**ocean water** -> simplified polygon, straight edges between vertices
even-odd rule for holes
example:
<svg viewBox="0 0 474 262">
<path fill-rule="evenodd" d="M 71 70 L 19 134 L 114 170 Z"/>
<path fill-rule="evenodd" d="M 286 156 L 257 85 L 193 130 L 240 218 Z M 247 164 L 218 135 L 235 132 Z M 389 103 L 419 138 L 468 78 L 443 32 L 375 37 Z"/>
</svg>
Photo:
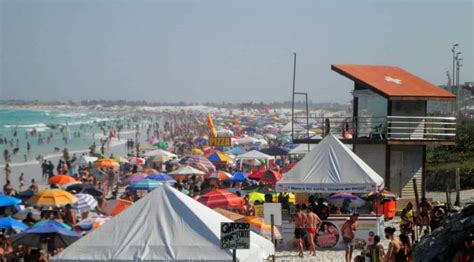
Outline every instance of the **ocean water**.
<svg viewBox="0 0 474 262">
<path fill-rule="evenodd" d="M 69 151 L 74 151 L 86 149 L 95 141 L 97 142 L 104 134 L 96 124 L 100 122 L 110 123 L 117 118 L 110 115 L 95 113 L 79 113 L 55 111 L 26 110 L 20 109 L 0 109 L 0 139 L 7 138 L 7 144 L 0 144 L 0 164 L 4 164 L 4 150 L 7 149 L 11 155 L 11 163 L 17 163 L 34 161 L 39 154 L 46 156 L 56 154 L 60 154 L 60 152 L 55 152 L 55 148 L 63 149 L 67 147 Z M 19 152 L 15 155 L 12 154 L 14 148 L 18 148 Z M 31 146 L 29 154 L 27 151 L 27 141 Z M 39 145 L 39 134 L 43 139 L 43 143 Z M 35 129 L 38 135 L 34 136 L 30 133 Z M 51 141 L 47 143 L 47 136 L 51 136 Z M 78 132 L 80 133 L 80 137 L 73 135 Z M 67 144 L 65 143 L 64 138 L 67 138 Z M 27 158 L 25 162 L 25 154 Z"/>
</svg>

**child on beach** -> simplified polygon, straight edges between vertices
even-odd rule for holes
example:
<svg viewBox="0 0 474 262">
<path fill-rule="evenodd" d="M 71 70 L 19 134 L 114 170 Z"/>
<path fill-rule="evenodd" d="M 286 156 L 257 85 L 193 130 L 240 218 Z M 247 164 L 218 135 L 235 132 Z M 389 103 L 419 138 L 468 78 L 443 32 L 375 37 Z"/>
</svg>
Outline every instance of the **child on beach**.
<svg viewBox="0 0 474 262">
<path fill-rule="evenodd" d="M 21 192 L 24 185 L 24 174 L 23 171 L 19 177 L 19 192 Z"/>
</svg>

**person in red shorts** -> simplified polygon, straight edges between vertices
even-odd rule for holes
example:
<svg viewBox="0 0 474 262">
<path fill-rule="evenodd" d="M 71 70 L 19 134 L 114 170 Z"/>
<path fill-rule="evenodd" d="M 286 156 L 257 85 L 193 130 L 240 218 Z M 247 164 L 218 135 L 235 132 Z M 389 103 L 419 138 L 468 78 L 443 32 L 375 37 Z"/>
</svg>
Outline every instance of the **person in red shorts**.
<svg viewBox="0 0 474 262">
<path fill-rule="evenodd" d="M 307 223 L 306 221 L 307 226 L 306 228 L 309 245 L 309 251 L 310 251 L 309 255 L 315 256 L 315 238 L 316 234 L 318 231 L 319 226 L 321 222 L 321 219 L 313 212 L 311 208 L 308 208 L 307 213 Z"/>
</svg>

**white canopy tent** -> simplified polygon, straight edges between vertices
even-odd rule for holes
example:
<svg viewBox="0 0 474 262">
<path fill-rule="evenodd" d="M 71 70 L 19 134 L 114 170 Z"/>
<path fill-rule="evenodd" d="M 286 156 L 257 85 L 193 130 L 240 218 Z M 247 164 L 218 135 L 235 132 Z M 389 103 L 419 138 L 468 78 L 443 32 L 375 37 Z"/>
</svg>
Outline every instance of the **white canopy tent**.
<svg viewBox="0 0 474 262">
<path fill-rule="evenodd" d="M 284 176 L 276 185 L 276 190 L 282 192 L 302 192 L 325 193 L 338 193 L 342 192 L 363 193 L 378 191 L 383 190 L 384 184 L 384 179 L 347 147 L 343 144 L 333 135 L 329 134 L 310 152 L 288 172 Z"/>
<path fill-rule="evenodd" d="M 96 230 L 83 237 L 53 258 L 54 261 L 170 261 L 232 261 L 232 251 L 220 249 L 220 230 L 221 222 L 233 222 L 213 210 L 167 185 L 164 185 L 150 193 Z M 251 231 L 249 250 L 237 250 L 236 254 L 239 261 L 260 261 L 275 253 L 271 242 Z"/>
<path fill-rule="evenodd" d="M 147 157 L 151 157 L 162 156 L 164 155 L 170 158 L 177 158 L 177 155 L 167 151 L 161 149 L 157 149 L 145 153 L 144 156 Z"/>
<path fill-rule="evenodd" d="M 242 169 L 243 160 L 244 161 L 253 161 L 257 159 L 258 160 L 264 160 L 266 164 L 267 168 L 269 165 L 269 161 L 276 158 L 274 158 L 274 157 L 255 150 L 253 150 L 246 153 L 239 155 L 235 157 L 236 160 L 240 160 L 240 169 Z"/>
</svg>

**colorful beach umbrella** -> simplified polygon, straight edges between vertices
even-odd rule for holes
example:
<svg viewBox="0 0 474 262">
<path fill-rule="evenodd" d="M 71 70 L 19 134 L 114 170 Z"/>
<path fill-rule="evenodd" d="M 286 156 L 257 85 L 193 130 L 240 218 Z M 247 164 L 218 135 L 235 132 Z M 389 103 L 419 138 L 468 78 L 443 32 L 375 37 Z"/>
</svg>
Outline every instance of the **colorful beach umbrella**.
<svg viewBox="0 0 474 262">
<path fill-rule="evenodd" d="M 240 155 L 245 153 L 248 152 L 238 147 L 234 147 L 236 148 L 233 148 L 227 152 L 235 155 Z"/>
<path fill-rule="evenodd" d="M 250 192 L 249 194 L 248 192 L 249 200 L 250 202 L 254 203 L 256 201 L 265 202 L 265 194 L 257 192 Z"/>
<path fill-rule="evenodd" d="M 140 181 L 146 178 L 147 175 L 142 173 L 136 173 L 126 178 L 124 181 L 125 184 L 132 184 Z"/>
<path fill-rule="evenodd" d="M 215 151 L 211 153 L 206 155 L 206 158 L 210 161 L 214 163 L 227 163 L 231 161 L 232 161 L 232 159 L 220 151 L 216 150 Z"/>
<path fill-rule="evenodd" d="M 267 170 L 258 180 L 265 183 L 274 184 L 279 181 L 282 177 L 281 173 L 277 172 L 279 171 L 271 170 Z"/>
<path fill-rule="evenodd" d="M 120 164 L 116 161 L 113 159 L 104 158 L 102 159 L 98 159 L 94 164 L 95 167 L 98 168 L 111 168 L 116 169 L 120 168 Z"/>
<path fill-rule="evenodd" d="M 240 197 L 224 189 L 217 189 L 209 192 L 205 194 L 201 195 L 197 198 L 197 201 L 211 208 L 216 208 L 218 207 L 226 209 L 241 209 L 244 204 L 244 200 Z"/>
<path fill-rule="evenodd" d="M 146 178 L 142 180 L 129 185 L 129 186 L 126 187 L 127 190 L 147 190 L 149 191 L 159 187 L 162 186 L 162 183 L 158 181 L 153 180 L 153 179 Z"/>
<path fill-rule="evenodd" d="M 254 216 L 248 216 L 239 219 L 235 222 L 248 223 L 250 224 L 250 230 L 267 238 L 271 238 L 271 225 L 265 224 L 263 218 Z M 280 232 L 276 226 L 273 226 L 273 231 L 275 239 L 282 239 L 281 233 Z"/>
<path fill-rule="evenodd" d="M 267 170 L 265 169 L 261 169 L 256 171 L 255 171 L 249 174 L 248 177 L 250 179 L 259 180 L 264 174 Z"/>
<path fill-rule="evenodd" d="M 80 221 L 80 222 L 75 225 L 75 228 L 78 229 L 82 231 L 89 231 L 97 228 L 104 224 L 112 218 L 108 216 L 95 216 L 93 217 L 89 217 Z"/>
<path fill-rule="evenodd" d="M 21 204 L 22 200 L 14 197 L 8 196 L 1 194 L 0 195 L 0 207 L 8 206 L 17 205 Z"/>
<path fill-rule="evenodd" d="M 181 160 L 186 164 L 192 166 L 204 172 L 209 173 L 213 172 L 217 169 L 215 167 L 209 160 L 202 156 L 197 155 L 193 155 Z"/>
<path fill-rule="evenodd" d="M 72 230 L 73 228 L 67 224 L 55 220 L 51 220 L 47 219 L 48 220 L 42 220 L 35 223 L 32 227 L 39 227 L 47 223 L 48 223 L 52 224 L 56 226 L 62 227 L 68 230 Z"/>
<path fill-rule="evenodd" d="M 10 217 L 3 217 L 1 218 L 0 219 L 0 229 L 10 229 L 16 231 L 17 233 L 25 230 L 29 227 L 28 226 L 17 220 Z"/>
<path fill-rule="evenodd" d="M 137 157 L 131 157 L 129 160 L 130 164 L 136 165 L 140 165 L 145 163 L 145 159 Z"/>
<path fill-rule="evenodd" d="M 55 184 L 62 185 L 74 182 L 77 180 L 72 177 L 67 175 L 54 175 L 56 176 L 52 176 L 49 180 L 48 178 L 48 183 L 51 184 Z"/>
<path fill-rule="evenodd" d="M 191 154 L 194 155 L 203 155 L 204 153 L 201 149 L 195 148 L 191 150 Z"/>
<path fill-rule="evenodd" d="M 215 171 L 209 175 L 208 178 L 211 179 L 216 179 L 220 181 L 222 181 L 226 180 L 233 177 L 232 176 L 232 175 L 226 172 L 222 171 Z"/>
<path fill-rule="evenodd" d="M 159 156 L 155 156 L 152 161 L 156 163 L 163 163 L 168 161 L 172 159 L 169 156 L 165 155 L 157 155 Z"/>
<path fill-rule="evenodd" d="M 104 211 L 109 215 L 114 216 L 118 214 L 124 210 L 129 206 L 133 204 L 133 202 L 128 200 L 122 199 L 115 199 L 111 200 L 108 200 L 106 203 L 105 209 Z"/>
<path fill-rule="evenodd" d="M 146 178 L 158 181 L 164 183 L 173 184 L 177 183 L 175 182 L 177 181 L 168 175 L 163 173 L 155 173 L 150 175 Z"/>
<path fill-rule="evenodd" d="M 90 211 L 95 209 L 95 208 L 98 204 L 97 200 L 91 195 L 87 194 L 80 193 L 75 195 L 77 199 L 77 202 L 71 205 L 73 211 L 77 212 L 78 213 L 82 213 Z"/>
<path fill-rule="evenodd" d="M 50 189 L 41 191 L 29 199 L 26 203 L 33 206 L 46 207 L 61 207 L 70 204 L 75 203 L 77 200 L 75 196 L 66 191 L 57 189 Z"/>
<path fill-rule="evenodd" d="M 179 176 L 196 175 L 205 175 L 205 172 L 202 171 L 194 168 L 190 166 L 185 166 L 169 173 L 168 174 L 168 175 L 173 176 Z"/>
<path fill-rule="evenodd" d="M 66 191 L 71 192 L 88 194 L 93 196 L 96 197 L 102 197 L 103 193 L 100 189 L 96 188 L 94 185 L 87 183 L 83 183 L 81 184 L 75 184 L 67 187 L 66 190 Z"/>
<path fill-rule="evenodd" d="M 334 205 L 340 207 L 343 205 L 344 201 L 350 200 L 350 207 L 358 207 L 362 206 L 365 202 L 364 200 L 355 195 L 348 193 L 335 193 L 326 198 L 328 202 L 329 202 Z"/>
</svg>

